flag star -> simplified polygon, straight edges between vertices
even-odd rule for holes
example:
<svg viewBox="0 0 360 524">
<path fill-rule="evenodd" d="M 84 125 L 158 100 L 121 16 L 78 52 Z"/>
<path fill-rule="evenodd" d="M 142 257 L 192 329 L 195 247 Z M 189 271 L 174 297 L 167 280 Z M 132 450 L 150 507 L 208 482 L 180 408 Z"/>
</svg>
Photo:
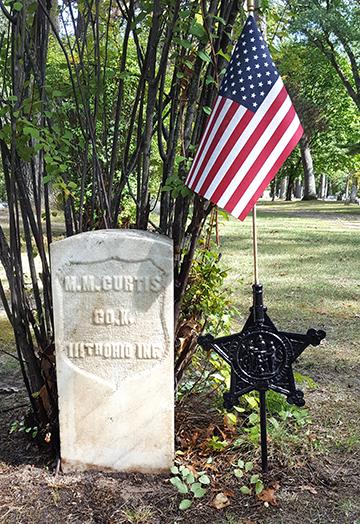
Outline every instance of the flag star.
<svg viewBox="0 0 360 524">
<path fill-rule="evenodd" d="M 257 73 L 257 77 L 259 78 L 263 75 L 261 73 Z"/>
<path fill-rule="evenodd" d="M 253 36 L 250 40 L 252 42 L 256 41 L 255 40 Z"/>
<path fill-rule="evenodd" d="M 265 52 L 264 54 L 263 52 L 262 57 L 266 58 L 267 56 Z"/>
<path fill-rule="evenodd" d="M 251 75 L 249 75 L 248 78 L 250 80 L 252 80 L 253 76 Z"/>
<path fill-rule="evenodd" d="M 242 40 L 244 38 L 244 34 L 242 34 L 241 37 Z"/>
<path fill-rule="evenodd" d="M 254 107 L 257 107 L 258 104 L 255 102 L 253 104 Z"/>
<path fill-rule="evenodd" d="M 273 83 L 271 82 L 273 81 L 269 80 L 268 79 L 267 84 L 271 85 Z"/>
<path fill-rule="evenodd" d="M 254 32 L 251 28 L 251 30 L 249 30 L 249 33 L 252 34 Z"/>
<path fill-rule="evenodd" d="M 231 85 L 232 87 L 235 86 L 235 82 L 232 82 Z"/>
<path fill-rule="evenodd" d="M 236 55 L 236 58 L 239 58 L 240 56 L 240 54 L 238 52 Z"/>
<path fill-rule="evenodd" d="M 234 74 L 233 73 L 230 77 L 231 79 L 234 78 Z"/>
<path fill-rule="evenodd" d="M 254 88 L 254 84 L 250 84 L 250 88 L 253 89 Z"/>
<path fill-rule="evenodd" d="M 274 73 L 277 77 L 279 73 L 276 71 Z"/>
<path fill-rule="evenodd" d="M 261 47 L 261 49 L 265 49 L 265 45 L 262 44 Z"/>
<path fill-rule="evenodd" d="M 245 95 L 241 97 L 243 98 L 241 99 L 246 100 L 247 98 L 247 96 Z"/>
<path fill-rule="evenodd" d="M 251 96 L 253 98 L 257 97 L 256 96 L 255 93 L 252 93 Z"/>
<path fill-rule="evenodd" d="M 243 83 L 244 81 L 243 77 L 242 79 L 241 77 L 239 80 L 240 83 Z"/>
<path fill-rule="evenodd" d="M 241 91 L 245 91 L 245 87 L 242 86 L 240 89 Z"/>
<path fill-rule="evenodd" d="M 245 58 L 245 62 L 249 62 L 249 58 Z"/>
<path fill-rule="evenodd" d="M 258 59 L 258 55 L 254 55 L 253 59 L 254 58 L 256 61 Z"/>
<path fill-rule="evenodd" d="M 262 41 L 263 41 L 263 37 L 261 36 L 258 38 Z"/>
<path fill-rule="evenodd" d="M 266 95 L 265 94 L 264 91 L 261 91 L 260 94 L 262 96 Z"/>
<path fill-rule="evenodd" d="M 272 63 L 272 64 L 275 68 L 275 63 L 273 62 Z"/>
<path fill-rule="evenodd" d="M 225 92 L 228 91 L 228 87 L 225 87 Z"/>
<path fill-rule="evenodd" d="M 243 43 L 242 41 L 242 45 L 245 46 L 246 44 L 245 40 Z"/>
<path fill-rule="evenodd" d="M 234 95 L 236 95 L 237 91 L 235 90 L 231 93 Z"/>
<path fill-rule="evenodd" d="M 254 45 L 252 48 L 253 51 L 256 51 L 257 49 L 256 45 L 255 47 Z"/>
<path fill-rule="evenodd" d="M 246 53 L 247 55 L 248 51 L 246 49 L 243 51 L 245 55 Z"/>
<path fill-rule="evenodd" d="M 251 25 L 251 21 L 250 20 L 247 24 L 249 27 Z"/>
<path fill-rule="evenodd" d="M 265 76 L 270 76 L 270 72 L 268 71 L 267 70 L 265 74 L 267 75 Z"/>
<path fill-rule="evenodd" d="M 242 70 L 239 70 L 238 73 L 240 76 L 242 74 Z"/>
<path fill-rule="evenodd" d="M 261 82 L 260 81 L 258 85 L 261 87 L 263 86 L 263 83 Z"/>
<path fill-rule="evenodd" d="M 269 66 L 268 62 L 264 62 L 264 66 L 267 67 Z"/>
<path fill-rule="evenodd" d="M 256 64 L 255 67 L 257 69 L 261 66 L 258 64 Z"/>
</svg>

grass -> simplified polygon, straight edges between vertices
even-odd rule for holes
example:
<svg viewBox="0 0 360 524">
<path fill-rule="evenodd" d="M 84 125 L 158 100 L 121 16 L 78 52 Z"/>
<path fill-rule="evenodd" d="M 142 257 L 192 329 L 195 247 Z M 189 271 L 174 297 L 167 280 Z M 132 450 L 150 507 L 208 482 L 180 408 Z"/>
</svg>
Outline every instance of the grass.
<svg viewBox="0 0 360 524">
<path fill-rule="evenodd" d="M 303 203 L 297 202 L 258 206 L 258 251 L 260 280 L 264 286 L 265 301 L 272 319 L 283 329 L 306 329 L 313 323 L 315 327 L 327 329 L 327 343 L 331 343 L 333 349 L 347 345 L 359 344 L 357 323 L 359 318 L 360 276 L 359 256 L 360 252 L 360 207 L 351 206 L 352 214 L 348 211 L 345 219 L 335 218 L 347 208 L 344 204 L 330 203 Z M 235 303 L 244 313 L 244 319 L 251 304 L 251 288 L 253 277 L 252 242 L 251 235 L 251 220 L 249 216 L 243 223 L 231 218 L 220 226 L 222 260 L 225 267 L 231 268 L 226 285 L 232 290 Z M 356 220 L 355 227 L 350 227 L 351 220 Z M 321 216 L 322 210 L 327 215 Z"/>
</svg>

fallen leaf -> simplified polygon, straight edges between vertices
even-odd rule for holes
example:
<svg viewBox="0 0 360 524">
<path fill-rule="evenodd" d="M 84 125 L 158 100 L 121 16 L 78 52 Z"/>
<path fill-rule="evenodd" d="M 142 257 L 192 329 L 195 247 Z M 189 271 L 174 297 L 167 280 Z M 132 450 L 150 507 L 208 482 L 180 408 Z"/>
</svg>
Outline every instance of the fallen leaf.
<svg viewBox="0 0 360 524">
<path fill-rule="evenodd" d="M 224 508 L 230 505 L 230 502 L 228 498 L 224 493 L 220 492 L 215 497 L 212 502 L 212 506 L 217 509 L 219 510 Z"/>
<path fill-rule="evenodd" d="M 302 485 L 301 487 L 300 485 L 300 490 L 303 491 L 307 491 L 315 495 L 318 494 L 318 493 L 314 487 L 307 485 Z"/>
<path fill-rule="evenodd" d="M 235 492 L 231 489 L 229 488 L 225 490 L 224 489 L 223 494 L 227 497 L 233 497 L 235 496 Z"/>
<path fill-rule="evenodd" d="M 275 493 L 275 489 L 273 488 L 267 488 L 257 495 L 258 500 L 259 500 L 266 503 L 266 502 L 273 506 L 277 506 L 277 499 Z"/>
</svg>

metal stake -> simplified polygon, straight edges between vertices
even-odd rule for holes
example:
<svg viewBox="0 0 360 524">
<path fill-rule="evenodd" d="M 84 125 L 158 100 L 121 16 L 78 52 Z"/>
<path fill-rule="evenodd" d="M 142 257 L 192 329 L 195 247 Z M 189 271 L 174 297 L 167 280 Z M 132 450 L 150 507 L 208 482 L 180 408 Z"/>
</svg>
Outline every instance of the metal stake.
<svg viewBox="0 0 360 524">
<path fill-rule="evenodd" d="M 254 273 L 254 283 L 255 285 L 259 284 L 258 272 L 257 247 L 257 220 L 256 207 L 256 203 L 255 205 L 252 212 L 252 227 L 253 231 L 252 235 L 253 239 L 253 253 Z"/>
<path fill-rule="evenodd" d="M 268 470 L 268 465 L 267 442 L 267 432 L 266 409 L 266 390 L 259 390 L 260 402 L 260 418 L 261 440 L 261 448 L 262 470 L 262 474 L 267 474 Z"/>
</svg>

